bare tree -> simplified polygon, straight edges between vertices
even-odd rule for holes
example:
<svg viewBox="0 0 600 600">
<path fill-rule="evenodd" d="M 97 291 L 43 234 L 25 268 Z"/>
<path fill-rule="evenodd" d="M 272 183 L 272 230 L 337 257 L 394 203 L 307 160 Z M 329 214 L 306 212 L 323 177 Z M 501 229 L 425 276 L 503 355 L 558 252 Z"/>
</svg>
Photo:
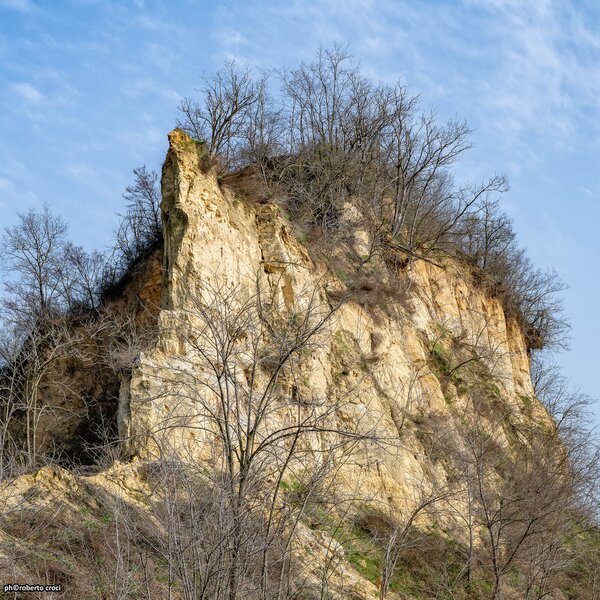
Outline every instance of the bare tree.
<svg viewBox="0 0 600 600">
<path fill-rule="evenodd" d="M 317 289 L 308 291 L 298 303 L 299 307 L 288 311 L 257 280 L 256 291 L 249 295 L 242 289 L 214 288 L 205 283 L 200 294 L 188 289 L 188 310 L 181 314 L 173 332 L 188 349 L 184 358 L 169 368 L 160 384 L 169 400 L 170 414 L 151 432 L 164 460 L 163 478 L 175 495 L 163 497 L 157 509 L 167 521 L 170 532 L 166 549 L 174 573 L 178 571 L 191 598 L 238 598 L 250 594 L 263 599 L 291 597 L 296 532 L 319 484 L 352 455 L 376 440 L 375 425 L 362 420 L 343 428 L 336 415 L 351 400 L 347 393 L 336 398 L 319 398 L 303 382 L 306 358 L 322 347 L 323 337 L 339 306 L 331 308 L 320 301 Z M 176 430 L 203 440 L 212 451 L 199 465 L 193 448 L 188 448 Z M 196 529 L 186 520 L 196 514 L 203 514 Z M 180 497 L 187 507 L 183 513 L 173 503 Z M 175 515 L 186 514 L 184 523 Z M 206 518 L 213 522 L 207 529 Z"/>
<path fill-rule="evenodd" d="M 458 589 L 463 579 L 467 593 L 477 594 L 482 582 L 487 581 L 492 585 L 491 598 L 505 598 L 509 587 L 523 592 L 525 598 L 544 598 L 565 583 L 566 565 L 571 563 L 575 537 L 590 526 L 596 510 L 597 444 L 588 428 L 582 427 L 581 416 L 586 400 L 579 394 L 573 394 L 553 369 L 546 370 L 535 360 L 533 378 L 535 389 L 550 410 L 552 418 L 544 414 L 534 397 L 520 397 L 521 409 L 505 396 L 502 383 L 503 363 L 508 356 L 502 352 L 502 346 L 491 342 L 487 334 L 494 327 L 487 316 L 481 314 L 481 333 L 467 336 L 452 331 L 451 324 L 440 325 L 431 340 L 432 366 L 442 384 L 454 423 L 453 427 L 444 428 L 435 441 L 436 452 L 452 457 L 451 481 L 457 482 L 443 504 L 466 535 L 457 537 L 461 542 L 464 564 L 448 582 L 448 589 Z M 506 582 L 510 573 L 520 573 L 523 579 Z"/>
<path fill-rule="evenodd" d="M 134 184 L 126 187 L 123 197 L 127 203 L 126 211 L 122 216 L 122 221 L 116 234 L 116 249 L 121 256 L 116 260 L 125 260 L 125 266 L 130 265 L 150 248 L 162 239 L 162 222 L 160 210 L 160 204 L 161 198 L 159 186 L 159 175 L 154 171 L 148 170 L 145 165 L 133 170 L 134 178 Z"/>
<path fill-rule="evenodd" d="M 68 311 L 73 314 L 99 307 L 101 303 L 100 292 L 107 261 L 105 256 L 97 251 L 87 252 L 83 247 L 67 242 L 64 248 L 64 259 L 60 282 L 63 296 L 66 302 Z"/>
<path fill-rule="evenodd" d="M 4 271 L 17 277 L 5 281 L 7 296 L 3 301 L 5 309 L 11 312 L 15 319 L 22 319 L 27 322 L 32 318 L 45 318 L 61 306 L 61 287 L 62 255 L 67 227 L 62 219 L 52 214 L 49 207 L 45 205 L 40 213 L 33 210 L 18 214 L 19 221 L 16 225 L 6 228 L 3 239 L 3 249 L 1 255 Z"/>
<path fill-rule="evenodd" d="M 395 574 L 401 556 L 408 548 L 419 544 L 420 540 L 412 535 L 415 527 L 418 523 L 420 517 L 426 515 L 431 519 L 435 519 L 435 512 L 440 504 L 444 502 L 451 494 L 449 489 L 436 489 L 436 486 L 425 482 L 414 482 L 413 487 L 415 498 L 411 499 L 411 504 L 398 514 L 394 514 L 394 518 L 385 531 L 381 532 L 383 539 L 379 540 L 384 548 L 384 557 L 382 563 L 381 582 L 379 590 L 379 598 L 383 600 L 388 596 L 390 585 Z"/>
<path fill-rule="evenodd" d="M 469 573 L 476 572 L 492 581 L 492 599 L 506 597 L 505 581 L 509 573 L 517 571 L 527 576 L 522 584 L 512 582 L 511 587 L 522 587 L 526 598 L 542 598 L 552 593 L 570 560 L 569 553 L 574 540 L 592 521 L 596 508 L 595 488 L 597 479 L 597 446 L 587 432 L 577 426 L 572 434 L 559 436 L 554 428 L 525 424 L 514 417 L 507 406 L 496 416 L 490 409 L 489 391 L 483 388 L 470 390 L 473 401 L 473 417 L 467 420 L 463 434 L 466 450 L 463 461 L 470 516 L 467 523 L 471 542 L 469 554 Z M 575 416 L 580 399 L 574 396 L 566 400 L 571 417 Z M 514 460 L 507 460 L 506 452 L 511 452 Z M 572 428 L 575 423 L 569 418 Z"/>
<path fill-rule="evenodd" d="M 205 77 L 203 81 L 203 103 L 197 103 L 190 99 L 183 100 L 179 107 L 181 117 L 177 124 L 195 140 L 205 142 L 210 158 L 220 157 L 226 165 L 236 157 L 239 144 L 244 132 L 244 124 L 260 95 L 260 91 L 255 84 L 248 69 L 239 68 L 234 61 L 229 61 L 212 77 Z"/>
<path fill-rule="evenodd" d="M 432 113 L 422 115 L 415 120 L 409 115 L 400 113 L 392 126 L 389 154 L 393 171 L 391 181 L 394 191 L 394 214 L 392 220 L 392 234 L 399 237 L 408 236 L 408 246 L 413 247 L 418 240 L 416 236 L 418 223 L 436 209 L 445 199 L 445 193 L 449 185 L 447 169 L 460 155 L 470 147 L 468 136 L 470 132 L 465 123 L 451 122 L 445 127 L 439 127 Z"/>
<path fill-rule="evenodd" d="M 3 349 L 4 369 L 4 378 L 0 391 L 5 410 L 12 418 L 5 423 L 7 441 L 18 440 L 18 447 L 23 451 L 23 462 L 31 467 L 52 457 L 54 439 L 63 424 L 74 416 L 69 406 L 62 406 L 61 395 L 76 396 L 71 375 L 63 368 L 67 361 L 80 361 L 82 365 L 90 362 L 89 348 L 84 341 L 84 330 L 72 328 L 68 320 L 62 317 L 55 317 L 43 325 L 31 329 L 24 340 L 12 333 Z M 81 412 L 85 414 L 85 405 Z"/>
<path fill-rule="evenodd" d="M 516 236 L 513 229 L 511 220 L 500 211 L 498 199 L 491 199 L 484 197 L 476 210 L 469 212 L 464 219 L 464 233 L 463 250 L 469 260 L 478 266 L 483 271 L 497 277 L 498 281 L 502 281 L 508 273 L 510 257 L 513 253 Z"/>
<path fill-rule="evenodd" d="M 556 271 L 546 271 L 533 267 L 528 259 L 523 256 L 520 268 L 514 269 L 506 279 L 504 286 L 509 299 L 519 319 L 523 323 L 529 346 L 534 349 L 553 348 L 568 349 L 568 340 L 569 324 L 563 315 L 564 311 L 560 293 L 565 290 L 566 286 Z"/>
<path fill-rule="evenodd" d="M 255 169 L 263 182 L 267 184 L 271 182 L 272 174 L 272 161 L 278 156 L 282 155 L 285 151 L 282 142 L 282 128 L 283 124 L 281 110 L 276 107 L 269 90 L 269 84 L 270 74 L 262 72 L 254 84 L 254 100 L 246 109 L 246 117 L 242 126 L 241 136 L 242 141 L 239 153 L 240 166 L 248 164 Z"/>
<path fill-rule="evenodd" d="M 74 313 L 95 308 L 99 305 L 99 289 L 106 263 L 105 257 L 97 251 L 89 253 L 81 246 L 76 246 L 66 239 L 67 225 L 45 205 L 40 213 L 33 210 L 19 214 L 19 224 L 6 229 L 4 236 L 4 248 L 1 254 L 3 270 L 13 276 L 5 281 L 6 295 L 3 299 L 4 318 L 20 324 L 24 332 L 32 327 L 39 326 L 40 322 L 68 312 Z"/>
<path fill-rule="evenodd" d="M 335 231 L 343 204 L 349 197 L 368 198 L 372 205 L 381 204 L 384 185 L 385 158 L 382 152 L 382 141 L 391 119 L 409 110 L 415 99 L 409 99 L 401 85 L 394 88 L 373 85 L 361 75 L 345 47 L 337 45 L 330 50 L 320 49 L 314 62 L 301 65 L 296 69 L 282 75 L 284 95 L 288 100 L 285 113 L 284 145 L 287 149 L 285 160 L 276 162 L 275 180 L 284 184 L 293 207 L 297 212 L 308 211 L 308 219 L 329 232 Z"/>
</svg>

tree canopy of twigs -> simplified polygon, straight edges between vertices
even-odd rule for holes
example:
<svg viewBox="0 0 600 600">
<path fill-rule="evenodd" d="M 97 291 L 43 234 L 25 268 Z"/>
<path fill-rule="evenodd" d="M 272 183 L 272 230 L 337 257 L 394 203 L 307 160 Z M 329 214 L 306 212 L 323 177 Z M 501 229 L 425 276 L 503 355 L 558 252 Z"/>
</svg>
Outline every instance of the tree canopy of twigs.
<svg viewBox="0 0 600 600">
<path fill-rule="evenodd" d="M 555 273 L 546 273 L 534 267 L 516 242 L 512 224 L 499 208 L 498 195 L 509 189 L 503 176 L 495 175 L 479 183 L 458 184 L 454 179 L 453 166 L 471 146 L 471 131 L 465 122 L 456 119 L 443 123 L 400 83 L 389 85 L 375 83 L 365 77 L 344 46 L 337 45 L 330 49 L 319 49 L 315 60 L 278 73 L 254 72 L 231 61 L 213 76 L 204 77 L 199 99 L 186 98 L 179 106 L 178 125 L 203 145 L 210 160 L 225 172 L 251 167 L 263 184 L 266 195 L 280 200 L 295 218 L 321 230 L 334 241 L 344 226 L 343 212 L 345 203 L 351 201 L 360 209 L 374 239 L 406 252 L 410 260 L 446 254 L 458 257 L 482 274 L 479 280 L 504 300 L 506 308 L 521 320 L 531 348 L 565 345 L 567 327 L 557 294 L 565 288 Z"/>
</svg>

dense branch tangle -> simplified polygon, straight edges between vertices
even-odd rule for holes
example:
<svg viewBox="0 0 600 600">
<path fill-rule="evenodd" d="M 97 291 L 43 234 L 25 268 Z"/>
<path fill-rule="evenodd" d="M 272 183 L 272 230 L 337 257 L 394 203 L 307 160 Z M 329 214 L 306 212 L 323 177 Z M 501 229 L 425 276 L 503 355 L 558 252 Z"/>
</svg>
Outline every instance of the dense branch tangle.
<svg viewBox="0 0 600 600">
<path fill-rule="evenodd" d="M 162 399 L 170 410 L 150 431 L 162 458 L 182 466 L 198 484 L 210 490 L 219 508 L 214 515 L 221 534 L 213 540 L 202 536 L 194 541 L 195 551 L 206 558 L 186 567 L 198 571 L 197 585 L 189 597 L 238 598 L 247 595 L 251 587 L 262 598 L 291 597 L 290 587 L 298 585 L 289 574 L 293 570 L 297 528 L 317 489 L 358 455 L 365 461 L 369 445 L 380 442 L 371 413 L 368 423 L 361 418 L 349 425 L 342 425 L 338 417 L 340 410 L 355 399 L 352 391 L 322 398 L 306 384 L 311 355 L 324 347 L 339 304 L 332 307 L 322 301 L 318 286 L 297 295 L 296 308 L 288 310 L 271 292 L 263 278 L 257 278 L 253 293 L 240 286 L 216 288 L 203 281 L 201 290 L 186 289 L 185 309 L 175 311 L 170 332 L 186 350 L 158 376 Z M 283 491 L 291 486 L 303 492 L 291 504 Z M 192 560 L 187 553 L 180 560 Z M 186 444 L 192 431 L 193 442 Z"/>
<path fill-rule="evenodd" d="M 261 72 L 256 78 L 251 71 L 229 63 L 213 77 L 205 78 L 200 102 L 188 98 L 181 103 L 178 125 L 203 144 L 210 159 L 225 171 L 251 167 L 265 188 L 264 196 L 277 198 L 299 222 L 321 229 L 333 242 L 343 233 L 345 203 L 352 202 L 364 217 L 373 248 L 390 246 L 405 253 L 409 261 L 448 254 L 458 257 L 482 273 L 484 281 L 522 321 L 532 348 L 564 343 L 565 323 L 557 311 L 556 292 L 562 289 L 555 278 L 534 268 L 516 244 L 510 221 L 499 210 L 496 195 L 508 190 L 504 177 L 496 175 L 478 184 L 457 185 L 452 172 L 454 165 L 471 146 L 468 124 L 454 119 L 441 125 L 433 112 L 421 109 L 418 96 L 411 96 L 403 85 L 375 84 L 365 78 L 344 48 L 336 45 L 330 50 L 320 49 L 314 61 L 272 76 Z M 272 81 L 279 79 L 281 89 L 273 93 Z"/>
</svg>

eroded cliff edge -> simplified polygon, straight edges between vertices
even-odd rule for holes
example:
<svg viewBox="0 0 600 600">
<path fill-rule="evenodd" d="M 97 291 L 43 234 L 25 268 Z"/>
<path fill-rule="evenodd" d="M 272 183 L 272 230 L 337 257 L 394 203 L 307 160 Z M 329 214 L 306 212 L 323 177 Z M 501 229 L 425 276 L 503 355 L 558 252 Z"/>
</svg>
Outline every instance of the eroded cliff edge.
<svg viewBox="0 0 600 600">
<path fill-rule="evenodd" d="M 380 442 L 339 469 L 343 492 L 390 514 L 407 514 L 429 494 L 458 490 L 464 467 L 459 457 L 468 454 L 466 434 L 476 418 L 493 432 L 495 446 L 510 460 L 515 454 L 522 432 L 534 428 L 551 429 L 554 425 L 533 392 L 527 343 L 518 323 L 506 315 L 501 302 L 476 285 L 467 267 L 449 259 L 436 264 L 421 260 L 405 261 L 369 253 L 369 233 L 361 228 L 361 215 L 349 204 L 345 215 L 352 233 L 326 256 L 320 256 L 300 236 L 278 202 L 241 200 L 232 189 L 220 184 L 217 172 L 206 167 L 201 147 L 178 129 L 169 135 L 169 148 L 162 175 L 164 251 L 156 343 L 138 356 L 132 370 L 123 377 L 117 405 L 119 437 L 127 459 L 78 484 L 67 471 L 53 468 L 23 479 L 11 494 L 12 500 L 33 487 L 42 487 L 48 495 L 69 497 L 68 509 L 107 494 L 120 494 L 140 512 L 147 511 L 153 488 L 140 473 L 141 466 L 171 453 L 210 465 L 215 450 L 194 401 L 204 396 L 207 377 L 197 359 L 197 337 L 206 325 L 198 309 L 216 290 L 221 298 L 232 293 L 238 304 L 255 297 L 258 289 L 282 315 L 301 314 L 316 299 L 319 310 L 335 310 L 315 345 L 303 353 L 299 368 L 302 378 L 282 383 L 282 395 L 299 404 L 339 407 L 333 416 L 341 426 L 358 433 L 375 431 Z M 377 588 L 347 561 L 339 561 L 331 585 L 342 594 L 349 589 L 358 597 L 377 597 Z M 302 526 L 303 542 L 313 555 L 327 561 L 331 537 Z M 467 496 L 458 496 L 454 515 L 441 515 L 437 523 L 451 534 L 453 521 L 467 513 Z M 323 439 L 314 434 L 307 443 L 315 458 L 323 452 Z M 271 427 L 285 427 L 285 411 L 280 405 L 272 417 Z M 240 378 L 248 369 L 239 357 Z M 432 526 L 431 518 L 423 513 L 424 526 Z M 147 278 L 156 282 L 156 266 Z"/>
<path fill-rule="evenodd" d="M 507 430 L 500 436 L 508 446 L 511 430 L 534 419 L 542 423 L 549 418 L 534 396 L 530 375 L 530 361 L 525 339 L 517 323 L 506 316 L 501 302 L 475 286 L 466 267 L 450 260 L 439 266 L 419 260 L 394 272 L 377 257 L 360 266 L 367 273 L 372 272 L 370 281 L 398 278 L 398 295 L 383 296 L 382 288 L 364 283 L 355 295 L 351 291 L 331 322 L 326 343 L 313 355 L 306 386 L 325 398 L 341 387 L 357 387 L 351 419 L 371 413 L 389 436 L 398 436 L 401 419 L 403 433 L 412 437 L 408 448 L 393 462 L 383 461 L 373 482 L 387 495 L 406 484 L 407 473 L 436 473 L 443 478 L 443 469 L 432 459 L 419 431 L 442 428 L 452 431 L 457 415 L 469 411 L 469 382 L 460 379 L 475 364 L 480 371 L 475 375 L 491 386 Z M 190 291 L 201 296 L 203 288 L 234 289 L 251 296 L 258 276 L 285 309 L 303 302 L 307 291 L 317 290 L 322 304 L 332 306 L 344 287 L 345 273 L 334 273 L 326 260 L 313 262 L 305 245 L 295 237 L 292 226 L 277 203 L 242 203 L 231 190 L 220 186 L 215 172 L 205 171 L 197 146 L 178 129 L 169 135 L 170 146 L 163 170 L 163 211 L 165 246 L 159 337 L 155 349 L 142 354 L 128 384 L 128 417 L 120 424 L 123 435 L 137 436 L 166 417 L 175 402 L 161 391 L 159 372 L 188 351 L 176 332 L 180 324 L 194 318 L 189 299 Z M 349 218 L 356 221 L 351 245 L 358 257 L 368 242 L 367 233 L 360 228 L 360 220 L 348 206 Z M 348 253 L 348 247 L 339 247 L 339 253 Z"/>
</svg>

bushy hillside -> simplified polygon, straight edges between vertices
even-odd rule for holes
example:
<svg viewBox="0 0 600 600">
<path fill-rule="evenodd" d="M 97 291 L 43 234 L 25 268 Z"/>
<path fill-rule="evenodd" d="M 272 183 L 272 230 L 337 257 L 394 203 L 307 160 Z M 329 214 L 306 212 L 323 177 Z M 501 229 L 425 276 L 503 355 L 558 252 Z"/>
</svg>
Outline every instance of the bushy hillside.
<svg viewBox="0 0 600 600">
<path fill-rule="evenodd" d="M 10 269 L 1 392 L 0 582 L 62 584 L 64 598 L 301 599 L 422 599 L 595 598 L 600 564 L 596 488 L 598 481 L 595 441 L 585 422 L 585 401 L 538 358 L 540 348 L 564 343 L 564 324 L 554 292 L 562 288 L 554 275 L 540 272 L 527 261 L 492 194 L 505 188 L 500 177 L 478 186 L 455 185 L 449 166 L 469 145 L 464 124 L 438 125 L 403 88 L 372 85 L 337 48 L 283 76 L 281 104 L 269 99 L 270 83 L 232 65 L 208 82 L 203 100 L 181 105 L 181 127 L 170 133 L 159 195 L 154 174 L 141 169 L 126 196 L 129 208 L 111 259 L 94 258 L 66 244 L 63 224 L 49 213 L 23 215 L 21 225 L 8 231 Z M 30 240 L 54 241 L 38 271 L 19 262 Z"/>
</svg>

